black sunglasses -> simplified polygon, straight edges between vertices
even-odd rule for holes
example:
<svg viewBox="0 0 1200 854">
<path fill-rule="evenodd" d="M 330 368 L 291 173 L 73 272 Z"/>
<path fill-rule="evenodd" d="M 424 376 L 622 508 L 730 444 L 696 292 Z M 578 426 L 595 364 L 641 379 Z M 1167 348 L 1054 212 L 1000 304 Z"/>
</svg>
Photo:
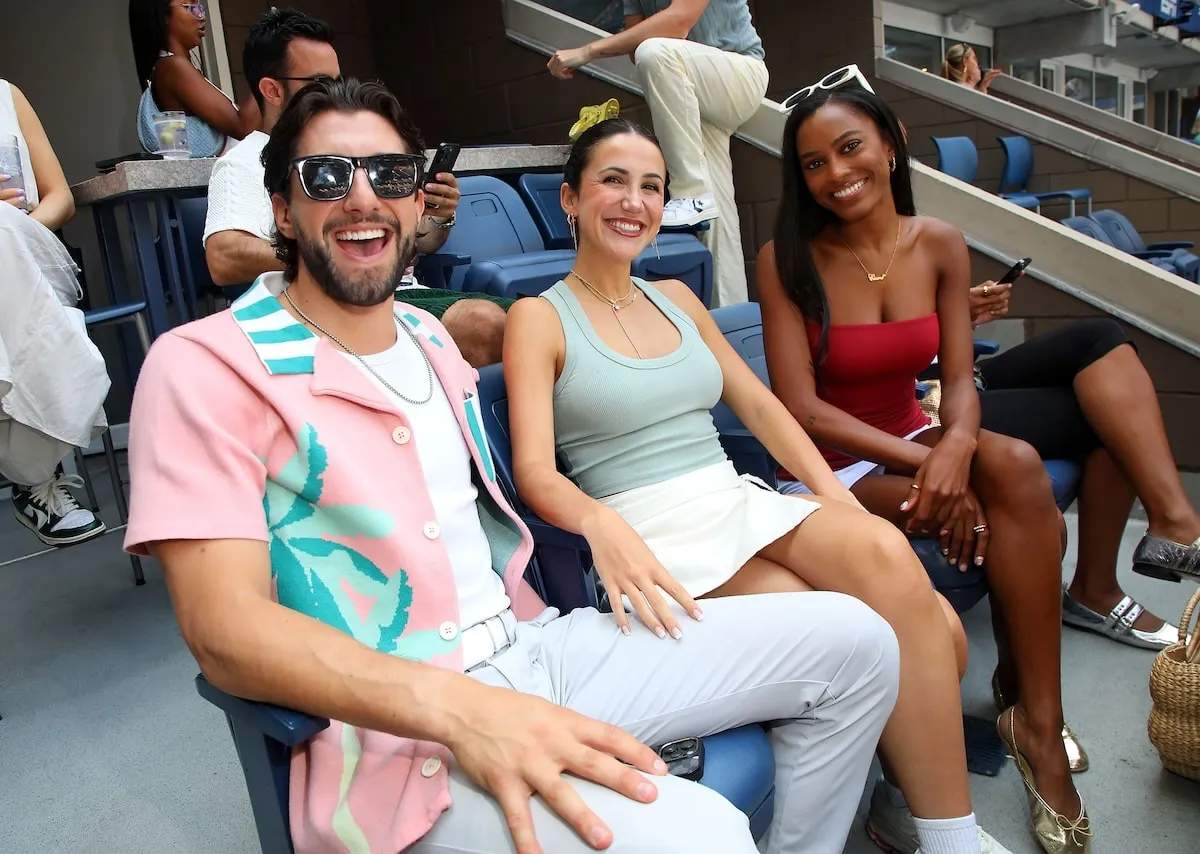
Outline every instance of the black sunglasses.
<svg viewBox="0 0 1200 854">
<path fill-rule="evenodd" d="M 333 77 L 328 75 L 317 74 L 306 76 L 277 76 L 270 78 L 281 81 L 292 81 L 310 83 L 322 83 L 326 84 L 339 82 L 343 79 L 342 76 Z"/>
<path fill-rule="evenodd" d="M 345 198 L 350 192 L 355 172 L 359 167 L 365 171 L 369 184 L 379 198 L 400 199 L 413 195 L 422 182 L 425 158 L 421 155 L 395 153 L 359 157 L 325 154 L 296 159 L 289 165 L 297 172 L 302 189 L 309 198 L 315 201 L 336 201 Z"/>
</svg>

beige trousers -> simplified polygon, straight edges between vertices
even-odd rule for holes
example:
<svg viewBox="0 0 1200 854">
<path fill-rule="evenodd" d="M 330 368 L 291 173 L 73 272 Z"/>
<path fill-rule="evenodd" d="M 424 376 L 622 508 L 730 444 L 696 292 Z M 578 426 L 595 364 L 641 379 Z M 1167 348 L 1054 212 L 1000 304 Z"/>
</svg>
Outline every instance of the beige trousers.
<svg viewBox="0 0 1200 854">
<path fill-rule="evenodd" d="M 714 195 L 719 213 L 710 230 L 702 233 L 715 261 L 714 305 L 726 305 L 746 301 L 748 293 L 729 146 L 731 135 L 755 113 L 768 86 L 768 71 L 763 61 L 686 40 L 653 38 L 641 43 L 633 55 L 647 102 L 651 110 L 655 132 L 662 144 L 670 177 L 670 191 L 673 198 L 692 198 L 709 191 Z"/>
</svg>

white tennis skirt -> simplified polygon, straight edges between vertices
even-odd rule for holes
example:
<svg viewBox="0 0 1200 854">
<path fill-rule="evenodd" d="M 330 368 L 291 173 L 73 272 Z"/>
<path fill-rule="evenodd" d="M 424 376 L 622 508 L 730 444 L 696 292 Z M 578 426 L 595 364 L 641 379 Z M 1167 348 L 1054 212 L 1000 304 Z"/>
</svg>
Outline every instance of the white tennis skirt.
<svg viewBox="0 0 1200 854">
<path fill-rule="evenodd" d="M 821 505 L 814 501 L 780 494 L 752 475 L 739 475 L 731 462 L 725 461 L 658 483 L 632 489 L 600 500 L 619 514 L 640 535 L 658 561 L 694 598 L 710 592 L 730 579 L 751 557 L 795 528 Z"/>
</svg>

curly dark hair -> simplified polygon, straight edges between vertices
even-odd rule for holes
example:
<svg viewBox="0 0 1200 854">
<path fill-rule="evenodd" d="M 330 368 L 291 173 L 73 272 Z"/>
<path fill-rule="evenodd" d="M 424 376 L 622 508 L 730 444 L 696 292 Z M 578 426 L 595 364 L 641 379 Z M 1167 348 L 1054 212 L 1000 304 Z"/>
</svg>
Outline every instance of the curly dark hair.
<svg viewBox="0 0 1200 854">
<path fill-rule="evenodd" d="M 306 85 L 291 99 L 274 128 L 261 156 L 265 187 L 270 195 L 278 194 L 290 202 L 292 161 L 296 159 L 299 138 L 305 126 L 318 115 L 331 111 L 344 112 L 373 112 L 383 117 L 397 130 L 410 154 L 424 154 L 424 142 L 419 130 L 391 92 L 379 82 L 346 78 L 338 80 L 320 80 Z M 299 253 L 296 241 L 281 234 L 276 227 L 273 232 L 272 241 L 277 258 L 284 263 L 286 281 L 294 281 L 298 272 Z M 418 175 L 420 187 L 423 179 Z"/>
<path fill-rule="evenodd" d="M 334 31 L 328 24 L 291 8 L 280 9 L 272 6 L 251 28 L 243 47 L 243 69 L 247 84 L 261 111 L 264 107 L 264 99 L 258 85 L 263 78 L 277 78 L 288 73 L 287 60 L 288 45 L 297 38 L 334 45 Z"/>
</svg>

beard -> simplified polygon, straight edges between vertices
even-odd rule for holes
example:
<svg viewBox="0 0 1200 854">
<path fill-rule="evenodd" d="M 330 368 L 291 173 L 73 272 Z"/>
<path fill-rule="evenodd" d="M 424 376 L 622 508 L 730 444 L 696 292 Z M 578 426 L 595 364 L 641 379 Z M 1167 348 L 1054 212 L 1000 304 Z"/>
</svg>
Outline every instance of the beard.
<svg viewBox="0 0 1200 854">
<path fill-rule="evenodd" d="M 383 217 L 372 217 L 351 222 L 370 222 L 392 232 L 396 247 L 393 261 L 358 271 L 355 275 L 349 275 L 335 264 L 328 248 L 328 242 L 333 241 L 332 233 L 352 223 L 345 221 L 327 224 L 323 233 L 325 240 L 313 240 L 297 226 L 295 236 L 300 261 L 326 295 L 337 302 L 360 307 L 372 307 L 394 298 L 395 289 L 404 271 L 413 261 L 416 255 L 415 234 L 403 232 L 397 220 Z"/>
</svg>

